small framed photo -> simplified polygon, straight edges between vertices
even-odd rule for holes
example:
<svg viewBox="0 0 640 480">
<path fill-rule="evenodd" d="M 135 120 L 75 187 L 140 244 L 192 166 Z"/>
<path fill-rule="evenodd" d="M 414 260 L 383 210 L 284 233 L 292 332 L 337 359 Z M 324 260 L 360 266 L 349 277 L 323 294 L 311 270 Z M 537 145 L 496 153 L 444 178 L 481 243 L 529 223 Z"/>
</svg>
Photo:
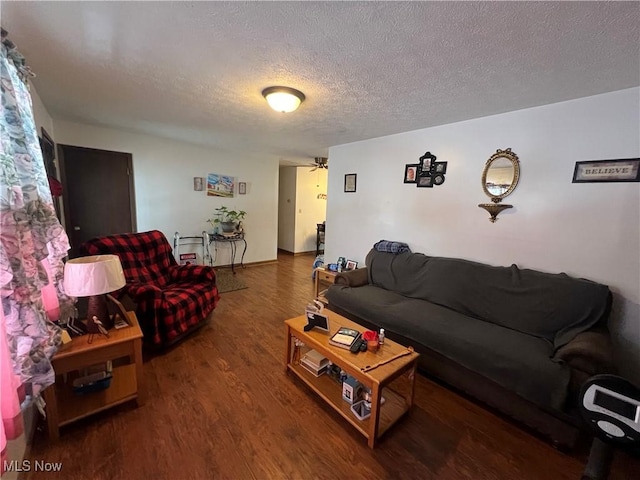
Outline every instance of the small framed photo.
<svg viewBox="0 0 640 480">
<path fill-rule="evenodd" d="M 345 270 L 353 270 L 357 269 L 358 262 L 352 260 L 348 260 L 346 261 Z"/>
<path fill-rule="evenodd" d="M 346 261 L 345 257 L 338 257 L 337 264 L 338 264 L 341 269 L 342 267 L 342 269 L 346 267 Z"/>
<path fill-rule="evenodd" d="M 238 185 L 238 193 L 242 195 L 246 194 L 246 182 L 239 182 Z"/>
<path fill-rule="evenodd" d="M 428 150 L 420 159 L 420 169 L 421 175 L 425 175 L 429 174 L 432 170 L 435 161 L 437 157 L 429 152 Z"/>
<path fill-rule="evenodd" d="M 357 174 L 353 173 L 354 174 L 345 174 L 344 183 L 344 192 L 348 192 L 351 193 L 356 192 L 356 190 Z"/>
<path fill-rule="evenodd" d="M 573 177 L 572 183 L 612 182 L 640 182 L 640 158 L 632 158 L 628 159 L 622 159 L 595 161 L 582 161 L 576 162 Z"/>
<path fill-rule="evenodd" d="M 307 326 L 304 327 L 305 332 L 306 331 L 316 328 L 323 331 L 329 333 L 329 320 L 327 315 L 307 309 L 305 312 L 307 319 Z"/>
<path fill-rule="evenodd" d="M 202 177 L 194 177 L 193 180 L 194 191 L 203 191 L 204 189 L 204 178 Z"/>
<path fill-rule="evenodd" d="M 124 306 L 121 302 L 111 295 L 107 294 L 107 300 L 111 302 L 111 304 L 107 304 L 108 311 L 115 323 L 115 328 L 122 328 L 128 326 L 132 326 L 132 323 L 130 323 L 126 308 Z M 109 308 L 112 303 L 114 308 Z M 120 322 L 117 321 L 120 320 Z"/>
<path fill-rule="evenodd" d="M 432 183 L 435 185 L 441 185 L 444 183 L 445 179 L 445 175 L 440 173 L 437 173 L 432 177 L 433 179 Z"/>
<path fill-rule="evenodd" d="M 434 172 L 436 173 L 445 174 L 447 169 L 447 162 L 434 162 Z"/>
<path fill-rule="evenodd" d="M 405 164 L 404 182 L 405 184 L 410 183 L 408 184 L 416 183 L 418 175 L 418 170 L 421 164 Z"/>
<path fill-rule="evenodd" d="M 432 188 L 434 184 L 433 183 L 433 178 L 429 175 L 425 175 L 418 177 L 417 186 L 417 187 L 424 188 Z"/>
</svg>

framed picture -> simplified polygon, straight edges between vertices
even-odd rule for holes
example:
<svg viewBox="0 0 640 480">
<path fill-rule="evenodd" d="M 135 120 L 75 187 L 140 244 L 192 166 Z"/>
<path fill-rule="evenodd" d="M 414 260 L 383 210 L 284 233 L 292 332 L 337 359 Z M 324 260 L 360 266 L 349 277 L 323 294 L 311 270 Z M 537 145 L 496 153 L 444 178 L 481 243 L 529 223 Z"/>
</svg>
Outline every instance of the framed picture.
<svg viewBox="0 0 640 480">
<path fill-rule="evenodd" d="M 437 157 L 429 152 L 428 150 L 420 159 L 420 175 L 428 175 L 432 170 L 435 161 Z"/>
<path fill-rule="evenodd" d="M 204 189 L 204 178 L 202 177 L 194 177 L 193 179 L 194 191 L 203 191 Z"/>
<path fill-rule="evenodd" d="M 118 316 L 123 321 L 127 323 L 127 325 L 132 326 L 132 324 L 130 323 L 126 309 L 122 303 L 118 299 L 108 294 L 106 296 L 109 301 L 113 304 L 115 311 L 116 312 L 112 312 L 113 309 L 108 307 L 109 313 L 113 315 L 113 319 L 116 324 L 116 328 L 122 328 L 117 326 L 118 323 L 117 318 Z"/>
<path fill-rule="evenodd" d="M 239 182 L 239 186 L 238 193 L 242 195 L 246 194 L 246 182 Z"/>
<path fill-rule="evenodd" d="M 445 174 L 447 169 L 447 162 L 434 162 L 433 170 L 436 174 L 437 173 Z"/>
<path fill-rule="evenodd" d="M 445 178 L 444 174 L 438 173 L 432 176 L 432 183 L 437 186 L 443 184 L 445 180 Z"/>
<path fill-rule="evenodd" d="M 345 268 L 346 264 L 346 260 L 345 257 L 338 257 L 337 263 L 340 267 L 341 268 Z"/>
<path fill-rule="evenodd" d="M 345 174 L 344 183 L 344 192 L 348 192 L 352 193 L 357 191 L 356 190 L 357 174 L 353 173 L 354 174 Z"/>
<path fill-rule="evenodd" d="M 418 178 L 417 183 L 417 187 L 426 188 L 432 188 L 434 184 L 433 183 L 433 178 L 429 175 L 423 175 L 419 177 Z"/>
<path fill-rule="evenodd" d="M 582 161 L 576 162 L 573 177 L 572 183 L 612 182 L 640 182 L 640 158 L 633 158 L 629 159 L 622 159 L 595 161 Z"/>
<path fill-rule="evenodd" d="M 208 174 L 207 179 L 207 196 L 234 197 L 234 177 L 224 175 L 214 174 Z"/>
<path fill-rule="evenodd" d="M 410 183 L 408 184 L 416 183 L 418 175 L 418 170 L 421 164 L 406 164 L 405 167 L 404 179 L 404 183 Z"/>
<path fill-rule="evenodd" d="M 348 260 L 346 261 L 345 270 L 353 270 L 357 269 L 358 262 L 352 260 Z"/>
</svg>

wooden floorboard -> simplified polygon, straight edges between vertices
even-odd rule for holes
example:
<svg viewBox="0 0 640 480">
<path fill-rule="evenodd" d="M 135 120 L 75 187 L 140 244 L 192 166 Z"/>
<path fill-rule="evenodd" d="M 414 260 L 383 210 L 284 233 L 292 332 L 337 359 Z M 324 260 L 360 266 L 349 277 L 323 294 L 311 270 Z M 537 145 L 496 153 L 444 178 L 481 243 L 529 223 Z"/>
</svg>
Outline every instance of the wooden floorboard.
<svg viewBox="0 0 640 480">
<path fill-rule="evenodd" d="M 27 479 L 266 479 L 579 479 L 586 459 L 585 451 L 564 454 L 509 420 L 419 375 L 416 384 L 415 404 L 412 412 L 386 433 L 373 451 L 367 447 L 366 439 L 325 404 L 313 392 L 283 370 L 285 339 L 284 320 L 302 313 L 313 292 L 311 273 L 314 256 L 279 255 L 278 263 L 237 270 L 249 288 L 224 294 L 209 324 L 167 352 L 146 357 L 143 375 L 148 397 L 145 406 L 123 405 L 62 428 L 59 443 L 50 442 L 43 428 L 36 433 L 29 459 L 64 463 L 61 473 L 23 473 Z M 617 454 L 610 480 L 638 478 L 640 463 L 627 455 Z"/>
</svg>

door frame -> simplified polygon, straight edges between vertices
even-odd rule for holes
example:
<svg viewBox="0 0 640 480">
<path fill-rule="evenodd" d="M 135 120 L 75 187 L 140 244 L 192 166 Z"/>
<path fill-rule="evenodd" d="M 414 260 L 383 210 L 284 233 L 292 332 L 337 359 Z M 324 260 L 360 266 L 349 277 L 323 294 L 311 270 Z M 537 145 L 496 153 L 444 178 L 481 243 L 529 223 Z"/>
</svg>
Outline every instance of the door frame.
<svg viewBox="0 0 640 480">
<path fill-rule="evenodd" d="M 63 187 L 63 195 L 64 227 L 68 235 L 71 235 L 70 228 L 74 228 L 70 224 L 70 211 L 68 190 L 69 188 L 66 175 L 66 166 L 64 152 L 64 147 L 78 148 L 90 151 L 99 152 L 113 153 L 125 156 L 127 161 L 129 195 L 130 201 L 130 208 L 132 233 L 137 233 L 137 222 L 135 198 L 135 190 L 133 170 L 132 154 L 130 153 L 109 150 L 84 147 L 75 145 L 57 144 L 58 157 L 61 180 Z"/>
</svg>

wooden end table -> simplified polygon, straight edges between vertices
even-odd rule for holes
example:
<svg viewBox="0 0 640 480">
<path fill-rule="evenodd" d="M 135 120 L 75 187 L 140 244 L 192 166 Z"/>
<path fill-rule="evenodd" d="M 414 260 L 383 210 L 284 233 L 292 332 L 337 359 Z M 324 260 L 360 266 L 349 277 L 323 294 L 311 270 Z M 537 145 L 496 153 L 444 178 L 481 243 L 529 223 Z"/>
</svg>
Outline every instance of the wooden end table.
<svg viewBox="0 0 640 480">
<path fill-rule="evenodd" d="M 320 283 L 331 285 L 335 284 L 335 279 L 338 272 L 333 272 L 326 269 L 322 267 L 315 268 L 315 283 L 314 298 L 318 298 L 319 294 L 319 289 Z"/>
<path fill-rule="evenodd" d="M 333 312 L 324 310 L 329 317 L 331 334 L 314 329 L 306 333 L 303 329 L 307 322 L 305 315 L 286 320 L 286 348 L 285 371 L 290 372 L 299 378 L 353 426 L 368 439 L 369 448 L 373 448 L 378 438 L 400 419 L 413 405 L 416 366 L 419 355 L 415 351 L 367 372 L 362 372 L 361 368 L 389 359 L 400 353 L 407 352 L 407 347 L 387 339 L 377 352 L 362 352 L 354 355 L 348 350 L 331 345 L 328 340 L 343 326 L 364 332 L 366 328 Z M 294 356 L 295 347 L 294 342 L 296 338 L 304 343 L 306 349 L 314 349 L 357 380 L 371 391 L 371 416 L 363 420 L 359 420 L 350 409 L 351 404 L 342 399 L 342 386 L 325 374 L 316 377 L 301 365 Z M 394 390 L 395 380 L 403 377 L 405 381 L 401 392 Z M 384 395 L 386 401 L 381 405 L 381 399 Z"/>
<path fill-rule="evenodd" d="M 95 334 L 90 344 L 88 335 L 74 337 L 70 343 L 63 345 L 52 359 L 52 364 L 56 374 L 56 383 L 43 391 L 46 407 L 49 436 L 54 440 L 59 439 L 59 427 L 63 426 L 90 415 L 134 399 L 139 407 L 144 403 L 144 392 L 141 384 L 142 378 L 142 339 L 143 335 L 134 312 L 127 312 L 130 326 L 119 329 L 109 329 L 109 337 Z M 73 373 L 89 366 L 125 357 L 129 361 L 126 365 L 113 366 L 111 385 L 106 389 L 81 395 L 74 394 L 70 379 L 78 375 Z M 69 373 L 69 380 L 65 383 L 61 375 Z"/>
</svg>

